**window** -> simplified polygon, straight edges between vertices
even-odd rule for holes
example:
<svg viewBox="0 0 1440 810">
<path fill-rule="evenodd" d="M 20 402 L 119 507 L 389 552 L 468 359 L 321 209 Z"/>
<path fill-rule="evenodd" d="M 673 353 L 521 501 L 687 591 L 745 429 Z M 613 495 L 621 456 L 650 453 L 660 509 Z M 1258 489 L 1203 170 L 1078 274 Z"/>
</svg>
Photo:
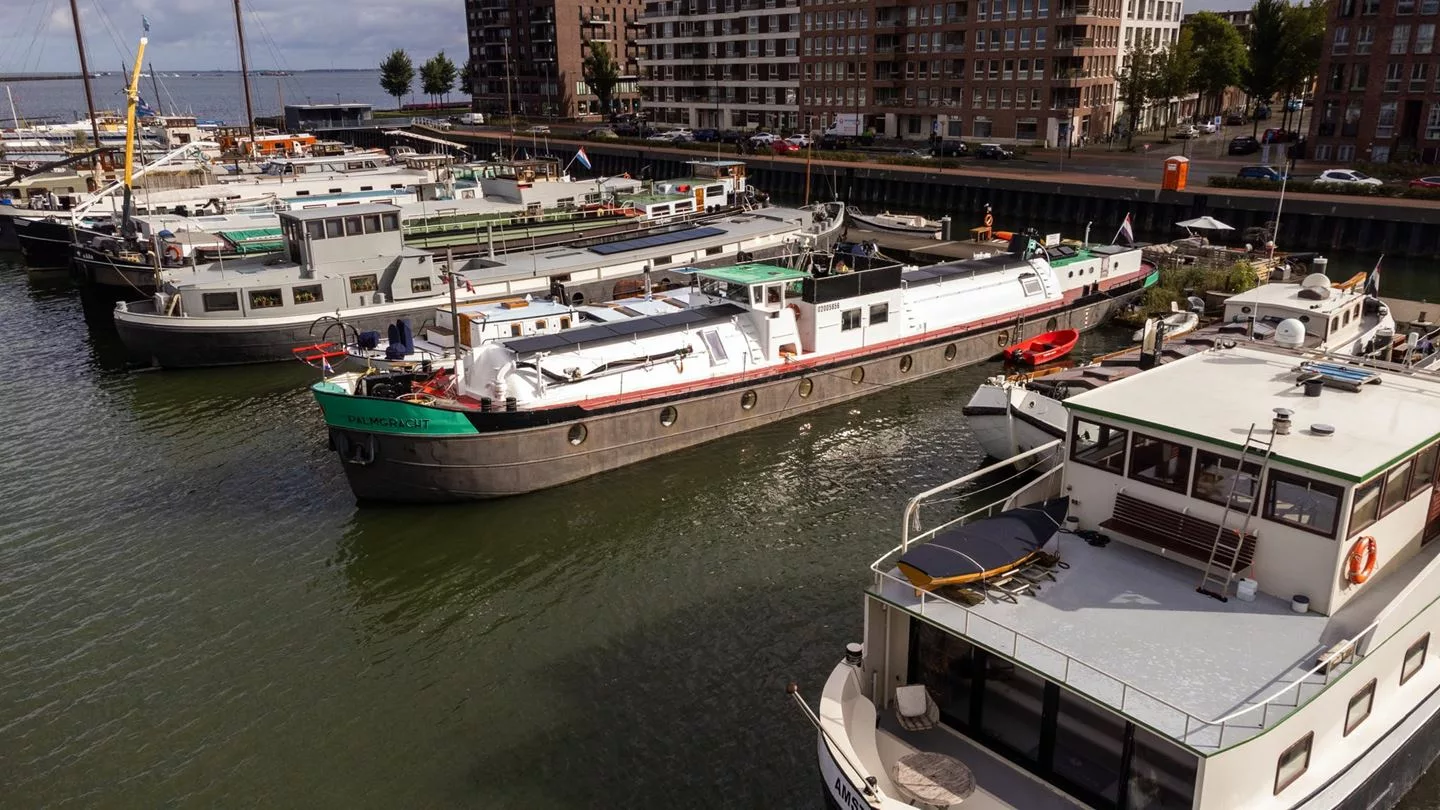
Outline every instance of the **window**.
<svg viewBox="0 0 1440 810">
<path fill-rule="evenodd" d="M 1440 458 L 1440 444 L 1435 444 L 1422 450 L 1417 454 L 1406 497 L 1412 497 L 1431 484 L 1434 480 L 1437 464 L 1437 458 Z"/>
<path fill-rule="evenodd" d="M 1299 475 L 1271 469 L 1267 477 L 1264 516 L 1269 520 L 1288 523 L 1304 530 L 1331 537 L 1335 534 L 1339 503 L 1342 491 L 1339 486 L 1309 479 Z"/>
<path fill-rule="evenodd" d="M 354 276 L 349 279 L 349 285 L 351 293 L 366 293 L 378 290 L 378 281 L 376 273 L 363 275 Z"/>
<path fill-rule="evenodd" d="M 1129 477 L 1176 491 L 1185 491 L 1188 482 L 1192 449 L 1188 446 L 1136 433 L 1131 445 L 1129 469 Z"/>
<path fill-rule="evenodd" d="M 1384 478 L 1378 475 L 1376 478 L 1356 488 L 1354 498 L 1351 518 L 1348 529 L 1348 535 L 1353 535 L 1376 521 L 1379 515 L 1380 496 Z"/>
<path fill-rule="evenodd" d="M 1406 652 L 1403 661 L 1400 682 L 1402 686 L 1423 667 L 1428 648 L 1429 632 L 1409 647 Z"/>
<path fill-rule="evenodd" d="M 1351 698 L 1348 705 L 1343 735 L 1347 736 L 1365 720 L 1371 713 L 1376 685 L 1377 681 L 1373 679 Z"/>
<path fill-rule="evenodd" d="M 1380 505 L 1380 513 L 1382 517 L 1392 512 L 1407 500 L 1408 492 L 1407 488 L 1413 461 L 1408 461 L 1393 468 L 1384 475 L 1385 486 Z"/>
<path fill-rule="evenodd" d="M 1129 431 L 1076 418 L 1072 423 L 1071 434 L 1071 459 L 1077 462 L 1108 470 L 1117 474 L 1123 474 L 1126 442 Z"/>
<path fill-rule="evenodd" d="M 280 289 L 253 290 L 248 292 L 249 300 L 249 305 L 251 309 L 273 308 L 283 306 L 283 300 Z"/>
<path fill-rule="evenodd" d="M 870 306 L 869 313 L 869 323 L 872 325 L 884 323 L 888 322 L 888 303 L 878 303 Z"/>
<path fill-rule="evenodd" d="M 1247 461 L 1243 467 L 1243 473 L 1237 477 L 1238 460 L 1200 449 L 1196 456 L 1196 471 L 1192 495 L 1196 498 L 1223 505 L 1233 492 L 1233 506 L 1248 512 L 1253 509 L 1261 471 L 1260 465 Z"/>
<path fill-rule="evenodd" d="M 327 238 L 338 238 L 344 236 L 343 223 L 340 219 L 329 219 L 324 221 L 325 225 L 326 233 Z"/>
<path fill-rule="evenodd" d="M 296 286 L 292 288 L 292 295 L 294 303 L 299 304 L 305 304 L 323 301 L 323 288 L 321 284 Z"/>
<path fill-rule="evenodd" d="M 431 292 L 432 287 L 432 282 L 429 277 L 411 278 L 411 292 L 415 294 Z"/>
<path fill-rule="evenodd" d="M 1274 792 L 1277 795 L 1304 774 L 1308 768 L 1313 740 L 1313 731 L 1280 754 L 1277 768 Z"/>
<path fill-rule="evenodd" d="M 861 309 L 856 308 L 841 312 L 841 325 L 842 331 L 848 331 L 860 328 L 862 322 Z"/>
<path fill-rule="evenodd" d="M 240 309 L 238 297 L 238 293 L 232 292 L 225 293 L 202 293 L 202 304 L 205 312 L 236 311 Z"/>
</svg>

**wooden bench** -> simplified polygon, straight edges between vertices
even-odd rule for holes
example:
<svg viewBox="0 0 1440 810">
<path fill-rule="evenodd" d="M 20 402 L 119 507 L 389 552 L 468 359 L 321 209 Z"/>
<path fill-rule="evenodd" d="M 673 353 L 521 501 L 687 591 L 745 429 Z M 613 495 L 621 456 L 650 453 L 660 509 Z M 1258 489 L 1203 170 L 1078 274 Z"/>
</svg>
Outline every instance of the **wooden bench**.
<svg viewBox="0 0 1440 810">
<path fill-rule="evenodd" d="M 1196 516 L 1153 504 L 1121 491 L 1117 496 L 1112 516 L 1101 523 L 1102 527 L 1204 563 L 1208 562 L 1220 528 L 1219 524 Z M 1228 555 L 1222 550 L 1217 553 L 1216 561 L 1222 568 L 1227 567 L 1232 572 L 1240 571 L 1252 565 L 1256 538 L 1254 534 L 1246 533 L 1236 554 Z M 1229 545 L 1233 546 L 1240 533 L 1228 527 Z"/>
</svg>

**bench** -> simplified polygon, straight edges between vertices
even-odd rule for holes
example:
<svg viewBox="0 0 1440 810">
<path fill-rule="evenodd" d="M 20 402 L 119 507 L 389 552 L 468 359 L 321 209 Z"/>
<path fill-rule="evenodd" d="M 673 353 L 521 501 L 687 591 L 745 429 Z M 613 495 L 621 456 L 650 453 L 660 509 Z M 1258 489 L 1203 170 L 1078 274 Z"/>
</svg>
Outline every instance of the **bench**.
<svg viewBox="0 0 1440 810">
<path fill-rule="evenodd" d="M 1100 523 L 1102 527 L 1195 560 L 1203 564 L 1208 563 L 1220 528 L 1219 524 L 1196 516 L 1153 504 L 1121 491 L 1117 494 L 1114 509 L 1110 518 Z M 1216 552 L 1216 564 L 1234 573 L 1249 567 L 1253 561 L 1256 538 L 1254 534 L 1247 533 L 1239 544 L 1238 553 L 1229 556 L 1223 549 Z M 1240 538 L 1239 532 L 1232 528 L 1227 528 L 1230 547 Z"/>
</svg>

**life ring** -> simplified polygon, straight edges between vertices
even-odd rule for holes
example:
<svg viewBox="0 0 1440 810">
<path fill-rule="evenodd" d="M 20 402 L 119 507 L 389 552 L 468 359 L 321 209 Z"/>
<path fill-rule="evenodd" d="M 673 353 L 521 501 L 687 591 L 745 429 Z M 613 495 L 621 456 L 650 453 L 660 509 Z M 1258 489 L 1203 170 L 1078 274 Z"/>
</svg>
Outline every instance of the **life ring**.
<svg viewBox="0 0 1440 810">
<path fill-rule="evenodd" d="M 183 260 L 183 253 L 180 247 L 175 244 L 168 244 L 163 251 L 166 258 L 176 262 L 179 262 Z"/>
<path fill-rule="evenodd" d="M 1347 580 L 1352 584 L 1363 584 L 1374 572 L 1378 562 L 1378 553 L 1376 540 L 1371 536 L 1362 536 L 1353 544 L 1348 556 L 1347 569 Z"/>
</svg>

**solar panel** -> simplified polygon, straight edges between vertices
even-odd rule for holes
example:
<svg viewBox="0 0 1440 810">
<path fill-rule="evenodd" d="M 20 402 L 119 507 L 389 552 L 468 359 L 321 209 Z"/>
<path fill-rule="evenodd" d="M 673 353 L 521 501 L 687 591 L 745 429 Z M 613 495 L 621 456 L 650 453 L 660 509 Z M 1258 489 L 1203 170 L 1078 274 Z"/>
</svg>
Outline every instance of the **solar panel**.
<svg viewBox="0 0 1440 810">
<path fill-rule="evenodd" d="M 571 329 L 556 333 L 506 340 L 503 345 L 520 355 L 578 345 L 626 339 L 651 332 L 667 330 L 681 325 L 725 319 L 745 312 L 744 308 L 735 304 L 720 304 L 651 316 Z"/>
<path fill-rule="evenodd" d="M 701 227 L 590 246 L 588 250 L 601 255 L 610 255 L 693 240 L 726 233 L 724 229 L 713 227 Z"/>
</svg>

